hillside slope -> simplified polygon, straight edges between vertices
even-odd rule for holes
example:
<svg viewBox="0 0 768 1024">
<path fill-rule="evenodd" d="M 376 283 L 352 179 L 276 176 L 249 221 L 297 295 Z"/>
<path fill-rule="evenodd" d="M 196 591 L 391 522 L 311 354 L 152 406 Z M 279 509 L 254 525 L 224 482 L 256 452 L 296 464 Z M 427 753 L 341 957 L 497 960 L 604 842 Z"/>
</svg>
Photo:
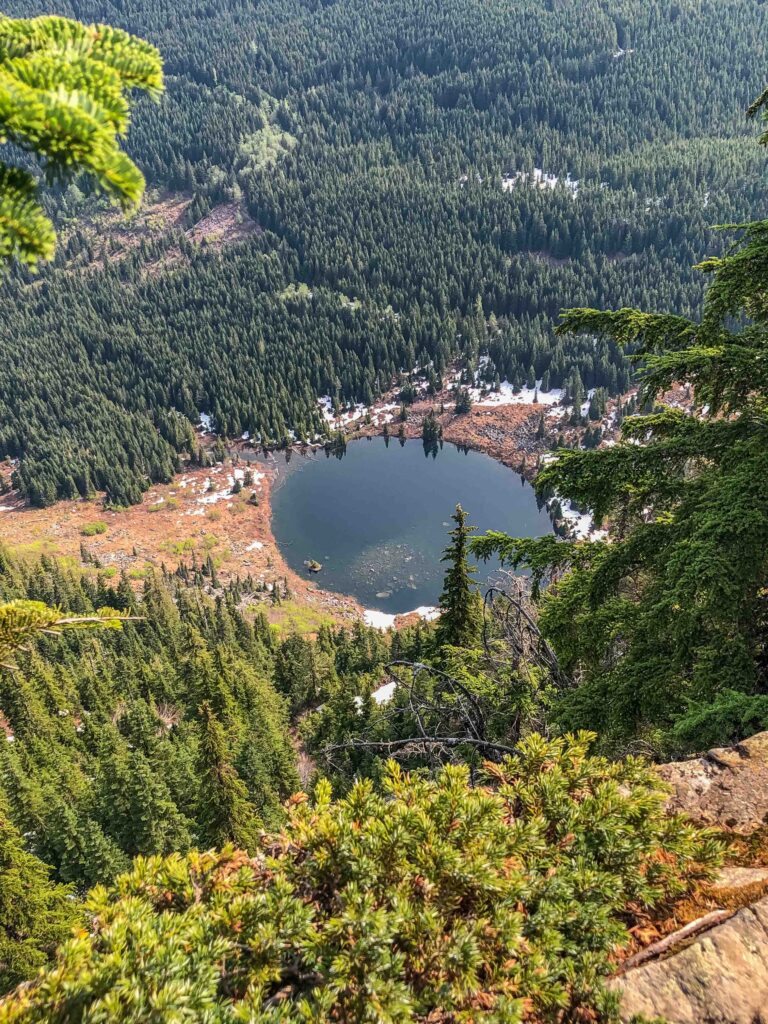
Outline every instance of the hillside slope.
<svg viewBox="0 0 768 1024">
<path fill-rule="evenodd" d="M 2 284 L 0 298 L 9 314 L 0 322 L 0 454 L 22 459 L 17 483 L 36 505 L 101 489 L 119 504 L 135 503 L 150 483 L 168 480 L 201 412 L 224 434 L 280 442 L 287 437 L 310 438 L 326 430 L 316 399 L 369 404 L 405 370 L 432 363 L 439 374 L 457 354 L 474 370 L 480 351 L 488 353 L 487 380 L 549 379 L 549 385 L 626 390 L 628 368 L 618 347 L 553 336 L 552 322 L 564 305 L 641 306 L 693 313 L 703 292 L 690 264 L 723 246 L 710 224 L 745 221 L 765 207 L 760 169 L 747 140 L 743 112 L 762 84 L 761 55 L 742 43 L 766 35 L 766 6 L 738 0 L 714 3 L 625 0 L 525 0 L 435 4 L 429 0 L 239 3 L 109 4 L 90 0 L 57 5 L 63 14 L 120 22 L 158 44 L 167 62 L 168 90 L 162 104 L 139 103 L 127 144 L 153 186 L 191 197 L 174 229 L 126 249 L 118 233 L 77 228 L 73 218 L 94 212 L 80 184 L 71 186 L 55 204 L 67 236 L 54 269 L 32 284 L 23 275 Z M 230 233 L 236 245 L 205 244 L 212 225 L 233 209 L 241 212 Z M 12 0 L 9 14 L 34 13 L 38 0 Z"/>
</svg>

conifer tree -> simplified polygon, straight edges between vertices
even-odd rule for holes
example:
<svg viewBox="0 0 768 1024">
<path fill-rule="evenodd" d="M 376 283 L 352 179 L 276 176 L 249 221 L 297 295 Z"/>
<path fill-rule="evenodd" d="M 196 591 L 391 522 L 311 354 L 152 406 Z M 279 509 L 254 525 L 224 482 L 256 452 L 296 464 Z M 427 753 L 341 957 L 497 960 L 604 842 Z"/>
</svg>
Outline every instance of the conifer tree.
<svg viewBox="0 0 768 1024">
<path fill-rule="evenodd" d="M 19 649 L 31 640 L 46 634 L 58 634 L 68 630 L 80 630 L 98 628 L 120 629 L 124 617 L 119 613 L 106 608 L 92 615 L 78 616 L 66 615 L 56 608 L 52 608 L 39 601 L 15 600 L 0 605 L 0 662 L 7 663 Z"/>
<path fill-rule="evenodd" d="M 246 787 L 236 770 L 230 757 L 224 729 L 209 703 L 205 702 L 200 706 L 200 741 L 198 759 L 198 771 L 201 784 L 200 807 L 201 840 L 204 845 L 219 847 L 231 842 L 245 848 L 253 846 L 257 833 L 257 820 L 255 811 L 249 800 Z"/>
<path fill-rule="evenodd" d="M 456 390 L 455 410 L 456 414 L 466 414 L 471 410 L 472 404 L 472 398 L 469 391 L 466 387 L 462 387 Z"/>
<path fill-rule="evenodd" d="M 84 25 L 58 16 L 19 20 L 0 14 L 0 137 L 41 158 L 49 179 L 85 172 L 126 207 L 136 205 L 144 191 L 144 178 L 120 146 L 118 138 L 126 132 L 129 116 L 128 92 L 137 87 L 156 97 L 163 89 L 162 66 L 157 49 L 123 31 L 103 25 Z M 28 264 L 53 257 L 55 242 L 54 227 L 37 197 L 36 180 L 27 169 L 0 162 L 0 264 L 15 257 Z"/>
<path fill-rule="evenodd" d="M 741 226 L 741 241 L 722 256 L 705 260 L 699 268 L 711 276 L 700 319 L 628 308 L 610 312 L 581 308 L 565 312 L 559 334 L 581 333 L 633 349 L 641 368 L 640 409 L 649 413 L 623 419 L 621 444 L 596 450 L 565 451 L 538 476 L 537 487 L 570 499 L 610 526 L 612 541 L 557 542 L 552 538 L 514 539 L 495 532 L 474 542 L 474 552 L 483 558 L 495 552 L 510 565 L 529 565 L 536 581 L 553 580 L 543 596 L 541 623 L 554 644 L 566 672 L 583 680 L 562 702 L 558 713 L 562 725 L 598 727 L 607 741 L 621 748 L 641 733 L 662 756 L 731 742 L 768 725 L 768 619 L 765 606 L 768 539 L 768 319 L 765 285 L 768 262 L 768 220 Z M 653 408 L 656 399 L 682 380 L 690 383 L 696 399 L 692 416 L 678 408 Z M 568 387 L 575 403 L 584 390 L 575 370 Z M 751 109 L 754 114 L 768 105 L 768 90 Z"/>
<path fill-rule="evenodd" d="M 79 919 L 80 913 L 71 888 L 50 881 L 50 868 L 35 856 L 26 851 L 20 834 L 10 821 L 3 801 L 0 805 L 0 992 L 5 992 L 32 975 L 50 959 L 55 949 L 68 935 Z"/>
<path fill-rule="evenodd" d="M 127 782 L 127 797 L 129 805 L 128 818 L 132 826 L 131 839 L 132 846 L 136 853 L 146 855 L 188 850 L 192 842 L 189 824 L 178 810 L 170 796 L 165 780 L 156 776 L 146 758 L 134 751 L 130 764 L 130 772 Z"/>
<path fill-rule="evenodd" d="M 59 797 L 53 803 L 47 825 L 45 857 L 56 867 L 58 877 L 67 882 L 81 881 L 88 887 L 113 879 L 128 867 L 130 860 L 113 840 L 106 835 L 97 821 L 78 813 L 64 797 Z"/>
<path fill-rule="evenodd" d="M 440 561 L 448 563 L 440 599 L 441 614 L 437 631 L 437 638 L 440 644 L 449 644 L 454 646 L 471 647 L 479 637 L 481 621 L 481 602 L 474 579 L 475 567 L 468 563 L 469 540 L 474 528 L 467 525 L 468 514 L 458 504 L 452 517 L 457 526 L 448 533 L 451 539 Z"/>
</svg>

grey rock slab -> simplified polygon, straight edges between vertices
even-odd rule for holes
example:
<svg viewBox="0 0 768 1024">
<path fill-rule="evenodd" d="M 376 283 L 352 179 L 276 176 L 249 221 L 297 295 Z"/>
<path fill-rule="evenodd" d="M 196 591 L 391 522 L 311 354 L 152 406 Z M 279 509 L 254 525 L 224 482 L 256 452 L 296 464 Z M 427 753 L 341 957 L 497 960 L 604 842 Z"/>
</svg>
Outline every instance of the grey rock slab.
<svg viewBox="0 0 768 1024">
<path fill-rule="evenodd" d="M 722 890 L 734 890 L 743 889 L 755 885 L 768 883 L 768 867 L 751 867 L 725 866 L 710 887 L 715 891 Z"/>
<path fill-rule="evenodd" d="M 638 966 L 611 982 L 611 987 L 622 991 L 621 1018 L 628 1023 L 636 1014 L 651 1018 L 661 1017 L 670 1024 L 768 1024 L 768 897 L 740 910 L 728 920 L 693 939 L 687 946 L 663 959 Z"/>
<path fill-rule="evenodd" d="M 672 812 L 683 812 L 704 824 L 728 828 L 738 832 L 749 833 L 768 822 L 768 732 L 762 732 L 730 748 L 716 748 L 697 758 L 658 766 L 659 775 L 674 789 L 666 807 Z"/>
</svg>

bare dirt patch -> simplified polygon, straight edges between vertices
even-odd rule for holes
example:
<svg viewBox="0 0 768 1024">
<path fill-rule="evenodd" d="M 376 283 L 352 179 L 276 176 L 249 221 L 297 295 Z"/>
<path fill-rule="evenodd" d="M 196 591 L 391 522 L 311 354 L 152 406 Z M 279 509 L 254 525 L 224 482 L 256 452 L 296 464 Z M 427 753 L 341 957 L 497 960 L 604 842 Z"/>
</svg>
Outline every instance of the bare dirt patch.
<svg viewBox="0 0 768 1024">
<path fill-rule="evenodd" d="M 257 224 L 252 220 L 241 204 L 229 203 L 217 206 L 206 216 L 186 232 L 187 238 L 194 244 L 204 244 L 217 248 L 240 241 L 261 230 Z"/>
<path fill-rule="evenodd" d="M 157 246 L 152 255 L 147 251 L 146 271 L 151 275 L 186 262 L 189 250 L 181 251 L 184 238 L 195 247 L 204 247 L 217 252 L 225 247 L 242 241 L 261 230 L 248 214 L 242 203 L 223 203 L 215 207 L 193 226 L 189 225 L 192 197 L 186 194 L 172 193 L 154 194 L 134 213 L 127 216 L 117 209 L 110 207 L 81 223 L 80 232 L 88 238 L 90 246 L 73 257 L 70 263 L 72 269 L 98 270 L 106 262 L 120 262 L 143 246 Z"/>
<path fill-rule="evenodd" d="M 116 262 L 125 258 L 145 243 L 170 235 L 179 234 L 186 232 L 188 211 L 193 197 L 184 194 L 164 193 L 146 200 L 137 211 L 127 214 L 112 205 L 92 217 L 84 219 L 78 226 L 79 233 L 84 234 L 91 244 L 91 252 L 85 251 L 78 254 L 70 263 L 71 268 L 98 269 L 105 261 Z"/>
</svg>

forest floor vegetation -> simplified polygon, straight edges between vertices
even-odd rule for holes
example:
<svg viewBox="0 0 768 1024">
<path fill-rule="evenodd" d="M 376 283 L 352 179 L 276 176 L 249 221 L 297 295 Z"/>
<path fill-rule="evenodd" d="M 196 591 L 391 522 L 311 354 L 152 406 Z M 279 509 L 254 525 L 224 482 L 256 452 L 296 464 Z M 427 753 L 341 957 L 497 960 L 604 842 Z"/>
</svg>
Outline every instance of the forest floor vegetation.
<svg viewBox="0 0 768 1024">
<path fill-rule="evenodd" d="M 140 505 L 116 509 L 102 507 L 100 499 L 63 501 L 45 509 L 29 507 L 13 491 L 0 497 L 3 542 L 18 557 L 56 556 L 66 564 L 81 567 L 95 576 L 116 577 L 124 570 L 137 588 L 153 567 L 175 570 L 181 565 L 213 566 L 217 581 L 225 582 L 237 576 L 252 578 L 256 587 L 252 602 L 262 605 L 272 623 L 283 629 L 297 628 L 300 633 L 314 633 L 324 623 L 349 621 L 360 616 L 362 610 L 354 599 L 324 591 L 313 582 L 293 572 L 281 556 L 270 526 L 270 494 L 275 472 L 262 466 L 254 485 L 234 494 L 228 480 L 234 470 L 230 464 L 207 468 L 188 468 L 169 484 L 152 486 Z M 89 536 L 83 535 L 96 518 L 108 525 L 105 532 Z M 249 500 L 252 493 L 257 495 L 258 505 Z M 279 593 L 279 603 L 272 595 L 275 587 Z"/>
</svg>

